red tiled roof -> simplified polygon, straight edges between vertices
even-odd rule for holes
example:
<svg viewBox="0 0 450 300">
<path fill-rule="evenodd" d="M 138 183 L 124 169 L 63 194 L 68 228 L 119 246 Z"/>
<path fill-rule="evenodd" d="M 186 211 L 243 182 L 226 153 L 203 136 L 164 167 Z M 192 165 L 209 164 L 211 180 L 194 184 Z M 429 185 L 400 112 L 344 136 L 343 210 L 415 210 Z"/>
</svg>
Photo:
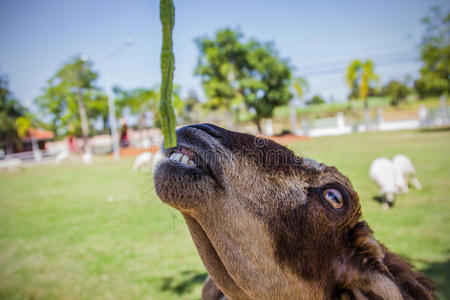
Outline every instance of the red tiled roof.
<svg viewBox="0 0 450 300">
<path fill-rule="evenodd" d="M 53 132 L 38 128 L 29 128 L 27 135 L 25 139 L 30 139 L 28 138 L 34 137 L 38 140 L 45 140 L 52 139 L 54 138 L 54 134 Z"/>
</svg>

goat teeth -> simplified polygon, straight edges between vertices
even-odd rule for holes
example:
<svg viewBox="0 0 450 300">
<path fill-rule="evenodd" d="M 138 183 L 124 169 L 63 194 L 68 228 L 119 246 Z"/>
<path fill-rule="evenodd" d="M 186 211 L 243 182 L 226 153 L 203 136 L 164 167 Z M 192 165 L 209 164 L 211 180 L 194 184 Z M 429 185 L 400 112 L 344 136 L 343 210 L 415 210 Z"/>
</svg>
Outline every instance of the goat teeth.
<svg viewBox="0 0 450 300">
<path fill-rule="evenodd" d="M 186 165 L 191 166 L 196 166 L 194 162 L 189 158 L 189 156 L 181 154 L 182 153 L 172 153 L 169 157 L 169 159 L 176 161 L 178 161 Z"/>
<path fill-rule="evenodd" d="M 183 155 L 180 153 L 174 153 L 172 154 L 171 154 L 169 158 L 173 160 L 180 161 Z"/>
<path fill-rule="evenodd" d="M 180 161 L 183 163 L 187 164 L 189 160 L 189 157 L 187 155 L 183 155 Z"/>
</svg>

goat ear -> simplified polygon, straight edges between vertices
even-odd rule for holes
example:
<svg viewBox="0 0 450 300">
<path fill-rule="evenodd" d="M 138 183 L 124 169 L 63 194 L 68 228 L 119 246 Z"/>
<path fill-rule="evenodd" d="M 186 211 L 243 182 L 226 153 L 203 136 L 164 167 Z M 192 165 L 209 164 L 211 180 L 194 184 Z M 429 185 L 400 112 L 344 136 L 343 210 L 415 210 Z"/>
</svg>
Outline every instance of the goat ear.
<svg viewBox="0 0 450 300">
<path fill-rule="evenodd" d="M 388 268 L 384 262 L 384 249 L 373 236 L 372 231 L 369 227 L 366 222 L 360 221 L 348 233 L 350 245 L 349 254 L 343 258 L 337 269 L 337 277 L 345 290 L 351 291 L 356 299 L 403 299 L 401 292 Z"/>
<path fill-rule="evenodd" d="M 399 288 L 393 280 L 386 275 L 375 271 L 371 271 L 360 274 L 357 279 L 353 281 L 349 287 L 349 289 L 353 294 L 356 299 L 385 299 L 400 300 L 404 299 L 401 292 Z"/>
<path fill-rule="evenodd" d="M 404 259 L 390 252 L 373 237 L 373 232 L 365 222 L 360 221 L 348 231 L 349 250 L 335 265 L 337 279 L 341 286 L 342 290 L 351 292 L 356 299 L 403 299 L 403 296 L 408 296 L 415 299 L 433 299 L 436 287 L 432 281 L 422 273 L 415 271 L 413 266 Z"/>
</svg>

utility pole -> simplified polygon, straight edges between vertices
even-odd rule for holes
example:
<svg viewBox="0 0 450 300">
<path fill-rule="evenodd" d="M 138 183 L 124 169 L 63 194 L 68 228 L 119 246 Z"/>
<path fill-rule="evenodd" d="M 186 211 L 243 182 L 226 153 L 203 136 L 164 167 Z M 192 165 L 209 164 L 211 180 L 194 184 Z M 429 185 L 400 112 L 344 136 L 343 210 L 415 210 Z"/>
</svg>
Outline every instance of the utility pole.
<svg viewBox="0 0 450 300">
<path fill-rule="evenodd" d="M 116 115 L 114 101 L 114 94 L 112 88 L 110 76 L 110 61 L 112 57 L 119 53 L 124 47 L 131 46 L 134 42 L 132 38 L 128 38 L 120 45 L 116 48 L 109 54 L 106 57 L 106 71 L 105 78 L 107 88 L 106 88 L 108 97 L 109 123 L 111 131 L 113 151 L 115 159 L 119 159 L 120 155 L 119 146 L 119 140 L 118 136 Z"/>
</svg>

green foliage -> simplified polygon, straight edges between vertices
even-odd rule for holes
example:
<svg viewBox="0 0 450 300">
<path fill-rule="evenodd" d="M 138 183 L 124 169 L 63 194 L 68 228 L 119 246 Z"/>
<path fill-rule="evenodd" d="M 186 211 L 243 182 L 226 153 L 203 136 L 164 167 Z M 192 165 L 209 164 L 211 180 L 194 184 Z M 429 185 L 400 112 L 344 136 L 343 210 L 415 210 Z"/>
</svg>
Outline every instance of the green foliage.
<svg viewBox="0 0 450 300">
<path fill-rule="evenodd" d="M 149 112 L 153 115 L 154 126 L 161 128 L 161 117 L 159 108 L 160 98 L 160 88 L 157 86 L 153 88 L 139 88 L 128 90 L 126 90 L 116 85 L 113 89 L 116 96 L 115 99 L 116 111 L 119 117 L 124 116 L 126 111 L 130 114 L 135 116 L 139 116 L 139 121 L 138 128 L 143 128 L 147 126 L 144 123 L 146 113 Z M 179 86 L 174 86 L 172 94 L 173 100 L 172 104 L 178 116 L 183 110 L 184 104 L 179 95 Z"/>
<path fill-rule="evenodd" d="M 100 118 L 103 126 L 102 132 L 106 132 L 109 127 L 109 123 L 108 116 L 109 116 L 108 97 L 106 94 L 99 90 L 90 90 L 92 91 L 87 91 L 84 95 L 88 119 L 92 120 L 91 121 L 91 128 L 94 120 Z"/>
<path fill-rule="evenodd" d="M 47 82 L 47 86 L 43 89 L 43 94 L 35 99 L 35 102 L 43 114 L 51 118 L 51 123 L 50 128 L 56 135 L 64 135 L 68 133 L 72 133 L 80 136 L 82 133 L 82 126 L 84 121 L 84 129 L 88 128 L 93 122 L 99 118 L 103 120 L 104 129 L 106 129 L 108 112 L 107 97 L 96 85 L 96 81 L 98 74 L 92 68 L 92 62 L 84 60 L 78 57 L 73 57 L 65 64 Z M 88 132 L 83 133 L 88 135 Z"/>
<path fill-rule="evenodd" d="M 217 31 L 214 40 L 207 37 L 197 38 L 196 43 L 200 52 L 200 56 L 195 70 L 195 74 L 201 77 L 204 90 L 208 100 L 206 104 L 212 109 L 224 108 L 230 111 L 233 106 L 239 106 L 242 102 L 242 95 L 240 95 L 239 81 L 244 77 L 244 72 L 246 56 L 247 52 L 243 43 L 243 34 L 228 28 Z"/>
<path fill-rule="evenodd" d="M 204 89 L 208 99 L 208 104 L 213 108 L 225 108 L 229 110 L 240 107 L 243 102 L 252 114 L 252 119 L 261 131 L 260 121 L 264 118 L 272 117 L 274 108 L 287 103 L 292 97 L 289 90 L 291 71 L 286 59 L 280 58 L 272 43 L 262 43 L 252 39 L 244 42 L 242 33 L 226 28 L 218 31 L 213 40 L 206 37 L 197 39 L 197 44 L 201 54 L 197 66 L 195 74 L 201 76 Z"/>
<path fill-rule="evenodd" d="M 129 110 L 130 114 L 135 115 L 143 114 L 148 111 L 150 111 L 154 113 L 158 111 L 159 96 L 159 92 L 157 92 L 153 89 L 143 88 L 139 88 L 128 90 L 126 90 L 116 85 L 113 89 L 115 96 L 116 113 L 120 117 L 124 116 L 125 111 Z"/>
<path fill-rule="evenodd" d="M 433 7 L 428 16 L 423 19 L 425 26 L 426 32 L 423 38 L 421 49 L 421 58 L 423 62 L 423 66 L 420 71 L 421 77 L 415 83 L 415 89 L 421 97 L 430 97 L 450 94 L 450 12 L 443 16 L 438 7 Z"/>
<path fill-rule="evenodd" d="M 399 106 L 400 102 L 405 101 L 407 96 L 411 94 L 413 92 L 412 88 L 411 88 L 405 84 L 397 80 L 391 80 L 387 85 L 383 87 L 382 92 L 383 95 L 391 98 L 391 105 L 395 106 Z"/>
<path fill-rule="evenodd" d="M 161 53 L 161 90 L 160 94 L 161 98 L 159 105 L 160 116 L 162 130 L 164 137 L 164 145 L 168 148 L 177 146 L 175 129 L 176 125 L 176 119 L 174 110 L 172 104 L 172 94 L 173 74 L 175 61 L 173 51 L 172 34 L 175 18 L 175 8 L 172 0 L 160 0 L 160 18 L 162 25 L 163 39 Z"/>
<path fill-rule="evenodd" d="M 285 105 L 293 97 L 289 90 L 291 75 L 291 70 L 286 60 L 280 58 L 272 43 L 261 43 L 252 39 L 248 44 L 249 51 L 247 55 L 248 64 L 246 76 L 240 83 L 242 88 L 242 93 L 247 107 L 255 111 L 253 119 L 261 132 L 260 121 L 264 118 L 272 118 L 274 107 Z"/>
<path fill-rule="evenodd" d="M 13 145 L 20 149 L 21 145 L 20 138 L 24 136 L 30 124 L 29 114 L 27 109 L 23 106 L 20 103 L 13 95 L 8 88 L 8 82 L 0 76 L 0 147 L 6 147 L 8 152 L 12 152 Z"/>
<path fill-rule="evenodd" d="M 325 101 L 322 97 L 318 95 L 314 95 L 311 99 L 312 100 L 307 101 L 307 105 L 315 105 L 324 104 L 325 102 Z"/>
</svg>

